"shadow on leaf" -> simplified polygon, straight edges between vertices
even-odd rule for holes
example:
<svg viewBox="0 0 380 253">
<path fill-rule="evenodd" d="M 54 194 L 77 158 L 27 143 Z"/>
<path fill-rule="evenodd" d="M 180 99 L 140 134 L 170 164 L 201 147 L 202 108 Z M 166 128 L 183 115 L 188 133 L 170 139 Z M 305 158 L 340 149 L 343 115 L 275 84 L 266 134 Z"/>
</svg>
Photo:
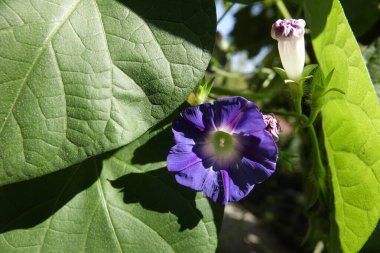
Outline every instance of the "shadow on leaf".
<svg viewBox="0 0 380 253">
<path fill-rule="evenodd" d="M 187 229 L 191 229 L 195 227 L 203 217 L 202 213 L 196 208 L 195 198 L 196 192 L 186 188 L 176 183 L 173 176 L 164 168 L 161 169 L 144 173 L 133 173 L 125 175 L 111 182 L 112 186 L 120 190 L 124 195 L 123 199 L 126 204 L 135 203 L 139 203 L 143 208 L 161 213 L 172 213 L 177 216 L 180 227 L 180 231 Z"/>
<path fill-rule="evenodd" d="M 160 162 L 165 160 L 169 150 L 173 145 L 173 135 L 170 128 L 166 129 L 168 130 L 162 132 L 159 134 L 154 136 L 143 145 L 137 148 L 134 153 L 132 160 L 132 164 L 138 164 L 142 165 L 150 163 Z M 151 151 L 154 150 L 154 152 Z"/>
<path fill-rule="evenodd" d="M 216 16 L 215 5 L 213 1 L 198 0 L 188 1 L 183 1 L 161 0 L 162 1 L 150 0 L 143 1 L 137 0 L 116 0 L 135 13 L 147 23 L 150 27 L 154 27 L 183 39 L 197 47 L 209 50 L 213 48 L 214 39 L 216 27 Z M 156 40 L 160 42 L 160 38 L 163 33 L 161 31 L 158 36 L 156 35 Z"/>
<path fill-rule="evenodd" d="M 191 105 L 186 102 L 184 102 L 172 113 L 166 118 L 151 129 L 150 134 L 156 131 L 160 131 L 160 133 L 152 137 L 143 145 L 141 145 L 135 149 L 131 162 L 132 164 L 136 165 L 143 165 L 158 162 L 165 161 L 167 156 L 170 149 L 174 144 L 173 139 L 173 134 L 171 128 L 171 124 L 175 118 L 179 117 L 180 112 Z M 151 151 L 154 150 L 154 152 Z"/>
<path fill-rule="evenodd" d="M 0 234 L 15 229 L 24 229 L 31 228 L 43 222 L 51 216 L 79 193 L 91 186 L 98 179 L 98 171 L 93 169 L 94 163 L 101 162 L 93 158 L 86 161 L 78 165 L 72 166 L 66 169 L 34 179 L 0 187 L 0 201 L 1 205 L 0 212 Z M 98 169 L 102 167 L 101 164 L 97 164 Z"/>
<path fill-rule="evenodd" d="M 312 0 L 307 0 L 304 5 L 305 7 L 305 12 L 307 19 L 307 25 L 311 30 L 311 35 L 313 39 L 315 38 L 324 31 L 329 14 L 331 11 L 333 4 L 333 0 L 316 1 Z"/>
</svg>

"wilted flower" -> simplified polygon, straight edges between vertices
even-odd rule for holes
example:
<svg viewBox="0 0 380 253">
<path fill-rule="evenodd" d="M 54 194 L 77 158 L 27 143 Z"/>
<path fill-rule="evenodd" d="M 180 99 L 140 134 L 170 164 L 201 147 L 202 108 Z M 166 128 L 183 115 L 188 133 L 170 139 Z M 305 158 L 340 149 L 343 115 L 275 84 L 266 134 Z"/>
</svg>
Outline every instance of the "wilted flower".
<svg viewBox="0 0 380 253">
<path fill-rule="evenodd" d="M 255 104 L 241 97 L 217 99 L 214 103 L 207 103 L 185 109 L 173 123 L 173 129 L 175 144 L 171 149 L 167 158 L 167 166 L 169 171 L 174 172 L 177 182 L 194 190 L 203 191 L 205 195 L 214 201 L 223 204 L 238 201 L 249 193 L 255 185 L 264 181 L 275 171 L 276 163 L 278 156 L 278 150 L 270 132 L 266 130 L 267 126 L 264 121 L 263 116 Z"/>
<path fill-rule="evenodd" d="M 281 130 L 280 125 L 277 120 L 272 113 L 267 115 L 263 115 L 263 118 L 266 125 L 266 130 L 270 132 L 271 133 L 273 138 L 276 142 L 279 140 L 279 136 L 280 130 Z"/>
<path fill-rule="evenodd" d="M 284 20 L 277 20 L 272 26 L 271 34 L 272 38 L 278 40 L 278 47 L 281 60 L 284 69 L 289 79 L 298 82 L 301 78 L 304 65 L 305 61 L 305 57 L 304 28 L 306 24 L 303 19 L 288 19 Z"/>
</svg>

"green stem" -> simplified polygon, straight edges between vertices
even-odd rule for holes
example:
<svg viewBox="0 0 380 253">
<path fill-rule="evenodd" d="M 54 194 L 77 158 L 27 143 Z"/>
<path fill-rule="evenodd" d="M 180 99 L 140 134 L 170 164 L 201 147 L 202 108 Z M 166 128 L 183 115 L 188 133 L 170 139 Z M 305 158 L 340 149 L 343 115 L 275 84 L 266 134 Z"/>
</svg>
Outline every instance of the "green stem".
<svg viewBox="0 0 380 253">
<path fill-rule="evenodd" d="M 321 194 L 322 199 L 326 204 L 326 182 L 325 184 L 326 176 L 326 170 L 323 164 L 321 157 L 320 151 L 319 144 L 315 130 L 314 126 L 312 125 L 308 125 L 310 139 L 311 141 L 313 154 L 314 164 L 314 169 L 315 177 L 317 178 Z"/>
<path fill-rule="evenodd" d="M 252 76 L 251 74 L 243 74 L 235 72 L 229 72 L 220 68 L 216 67 L 217 66 L 212 66 L 211 69 L 212 70 L 218 74 L 223 76 L 225 77 L 232 78 L 236 78 L 243 77 L 248 78 Z"/>
<path fill-rule="evenodd" d="M 313 124 L 320 111 L 320 109 L 313 109 L 312 107 L 312 111 L 311 114 L 307 123 L 307 126 L 309 126 Z"/>
<path fill-rule="evenodd" d="M 227 8 L 223 14 L 219 19 L 217 22 L 217 25 L 221 22 L 226 15 L 231 9 L 231 8 L 236 4 L 234 3 L 232 4 Z"/>
<path fill-rule="evenodd" d="M 303 115 L 302 108 L 303 87 L 303 84 L 301 83 L 291 82 L 290 88 L 292 93 L 292 97 L 294 105 L 294 108 L 296 112 L 298 117 L 301 119 Z M 300 122 L 300 125 L 303 125 L 307 122 Z"/>
<path fill-rule="evenodd" d="M 283 1 L 284 0 L 275 0 L 276 5 L 281 14 L 284 18 L 289 19 L 291 18 L 291 16 Z"/>
<path fill-rule="evenodd" d="M 300 117 L 303 113 L 302 112 L 302 105 L 303 89 L 303 85 L 302 83 L 298 83 L 297 85 L 296 104 L 296 111 Z"/>
</svg>

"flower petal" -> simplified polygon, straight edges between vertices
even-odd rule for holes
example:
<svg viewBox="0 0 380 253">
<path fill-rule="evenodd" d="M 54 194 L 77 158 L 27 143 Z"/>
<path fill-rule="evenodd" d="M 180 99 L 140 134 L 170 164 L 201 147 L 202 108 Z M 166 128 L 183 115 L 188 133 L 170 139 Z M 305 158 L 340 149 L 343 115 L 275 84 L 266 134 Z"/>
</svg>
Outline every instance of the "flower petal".
<svg viewBox="0 0 380 253">
<path fill-rule="evenodd" d="M 224 205 L 228 203 L 229 202 L 230 194 L 230 189 L 229 187 L 230 179 L 228 175 L 227 171 L 223 170 L 218 171 L 210 170 L 207 174 L 203 186 L 203 191 L 206 196 L 210 198 L 215 202 L 217 202 Z"/>
<path fill-rule="evenodd" d="M 261 183 L 267 179 L 273 174 L 275 170 L 273 169 L 276 169 L 272 166 L 267 167 L 262 164 L 258 162 L 253 161 L 247 158 L 243 157 L 241 161 L 239 162 L 238 163 L 236 168 L 232 168 L 229 170 L 238 170 L 238 172 L 242 174 L 241 175 L 247 179 L 248 183 L 252 185 Z"/>
<path fill-rule="evenodd" d="M 247 175 L 248 174 L 236 167 L 234 168 L 229 168 L 228 173 L 230 178 L 229 187 L 229 201 L 232 202 L 236 202 L 248 195 L 252 189 L 253 189 L 255 184 L 253 184 L 252 179 L 251 177 Z"/>
<path fill-rule="evenodd" d="M 263 116 L 261 112 L 260 113 L 256 105 L 249 105 L 241 114 L 238 121 L 233 129 L 233 133 L 237 134 L 241 134 L 243 133 L 247 135 L 251 135 L 256 133 L 262 131 L 266 126 L 263 120 Z"/>
<path fill-rule="evenodd" d="M 216 127 L 220 130 L 224 129 L 228 131 L 232 130 L 240 116 L 241 111 L 246 109 L 244 108 L 248 102 L 245 98 L 239 97 L 235 97 L 231 98 L 224 98 L 214 101 L 213 106 L 215 111 L 214 120 Z"/>
<path fill-rule="evenodd" d="M 263 128 L 265 128 L 265 124 L 263 124 L 262 115 L 259 111 L 258 107 L 254 103 L 249 101 L 242 97 L 236 97 L 230 98 L 220 99 L 214 102 L 215 114 L 215 123 L 218 129 L 226 130 L 228 132 L 239 133 L 244 132 L 248 134 L 257 131 L 259 131 Z"/>
<path fill-rule="evenodd" d="M 184 119 L 180 117 L 175 120 L 172 125 L 172 130 L 174 135 L 174 139 L 175 143 L 183 143 L 195 145 L 197 143 L 201 143 L 205 142 L 205 140 L 206 136 L 194 125 L 190 124 Z"/>
<path fill-rule="evenodd" d="M 170 149 L 169 154 L 167 157 L 167 167 L 169 171 L 176 172 L 183 170 L 198 162 L 202 162 L 204 168 L 210 168 L 215 162 L 215 157 L 211 156 L 207 157 L 202 151 L 204 149 L 203 145 L 195 145 L 184 143 L 178 143 Z"/>
<path fill-rule="evenodd" d="M 176 181 L 180 184 L 188 187 L 197 191 L 201 191 L 203 188 L 204 183 L 206 179 L 206 177 L 211 169 L 207 168 L 205 168 L 201 160 L 190 165 L 184 169 L 180 171 L 175 174 Z"/>
<path fill-rule="evenodd" d="M 193 145 L 185 144 L 181 143 L 176 145 L 170 149 L 169 154 L 167 158 L 167 167 L 169 171 L 176 172 L 180 171 L 194 164 L 203 161 L 192 151 L 194 146 Z"/>
<path fill-rule="evenodd" d="M 181 112 L 181 116 L 187 121 L 195 126 L 200 130 L 215 130 L 215 125 L 213 120 L 214 118 L 214 113 L 212 109 L 212 104 L 208 103 L 207 103 L 196 106 L 190 107 L 189 107 L 184 110 Z"/>
<path fill-rule="evenodd" d="M 261 164 L 265 167 L 271 170 L 275 170 L 276 163 L 278 158 L 278 152 L 277 147 L 270 133 L 263 129 L 262 131 L 258 132 L 254 135 L 237 135 L 235 138 L 239 144 L 238 148 L 243 157 L 245 157 L 253 161 Z"/>
<path fill-rule="evenodd" d="M 301 79 L 304 66 L 305 62 L 305 46 L 304 37 L 293 40 L 284 40 L 278 42 L 278 48 L 280 56 L 281 61 L 284 68 L 289 79 L 297 82 Z"/>
</svg>

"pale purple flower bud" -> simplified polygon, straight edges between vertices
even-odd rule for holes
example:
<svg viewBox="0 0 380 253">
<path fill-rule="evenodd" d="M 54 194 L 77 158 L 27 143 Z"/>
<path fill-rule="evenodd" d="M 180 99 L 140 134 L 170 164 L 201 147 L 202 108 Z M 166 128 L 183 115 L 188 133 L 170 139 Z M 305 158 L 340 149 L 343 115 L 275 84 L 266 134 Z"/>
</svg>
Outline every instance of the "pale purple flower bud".
<svg viewBox="0 0 380 253">
<path fill-rule="evenodd" d="M 302 19 L 287 19 L 283 20 L 277 20 L 272 26 L 271 34 L 272 38 L 278 40 L 278 47 L 281 60 L 284 69 L 289 79 L 297 82 L 301 79 L 304 65 L 305 61 L 305 56 L 304 29 L 306 22 Z"/>
<path fill-rule="evenodd" d="M 279 134 L 281 130 L 280 124 L 279 124 L 277 120 L 273 114 L 269 114 L 267 115 L 263 115 L 263 118 L 266 125 L 266 130 L 271 133 L 271 134 L 273 138 L 276 142 L 279 140 Z"/>
</svg>

